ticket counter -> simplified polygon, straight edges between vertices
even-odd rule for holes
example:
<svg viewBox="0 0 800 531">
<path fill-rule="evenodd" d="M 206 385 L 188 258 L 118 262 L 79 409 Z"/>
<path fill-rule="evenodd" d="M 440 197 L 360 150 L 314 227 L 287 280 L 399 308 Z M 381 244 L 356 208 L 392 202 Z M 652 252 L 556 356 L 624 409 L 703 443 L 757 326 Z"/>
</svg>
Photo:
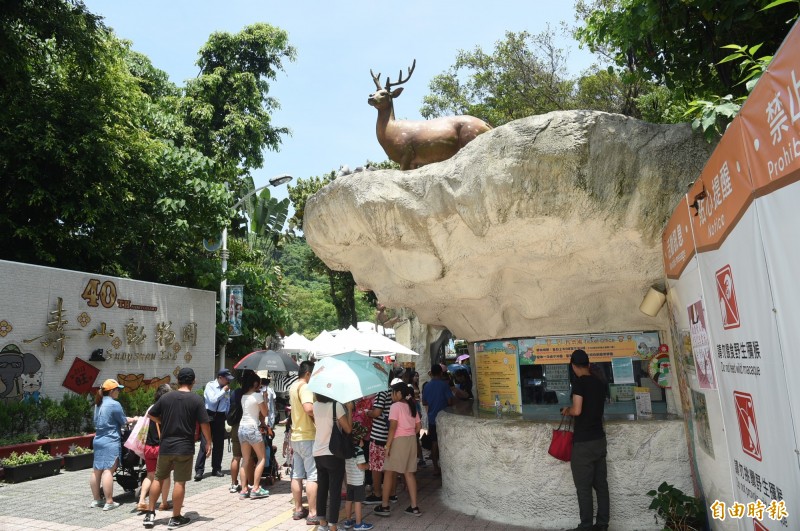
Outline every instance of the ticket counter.
<svg viewBox="0 0 800 531">
<path fill-rule="evenodd" d="M 556 460 L 547 453 L 553 429 L 558 425 L 559 414 L 542 409 L 523 418 L 520 414 L 497 417 L 494 413 L 479 412 L 472 401 L 462 401 L 455 406 L 440 413 L 437 422 L 440 450 L 443 501 L 453 509 L 500 523 L 543 529 L 561 529 L 574 527 L 579 522 L 577 500 L 569 464 Z M 645 494 L 665 480 L 686 492 L 692 492 L 689 460 L 683 421 L 658 414 L 647 420 L 632 420 L 633 415 L 611 415 L 605 421 L 608 444 L 608 478 L 611 497 L 611 530 L 659 530 L 649 506 L 651 499 Z"/>
</svg>

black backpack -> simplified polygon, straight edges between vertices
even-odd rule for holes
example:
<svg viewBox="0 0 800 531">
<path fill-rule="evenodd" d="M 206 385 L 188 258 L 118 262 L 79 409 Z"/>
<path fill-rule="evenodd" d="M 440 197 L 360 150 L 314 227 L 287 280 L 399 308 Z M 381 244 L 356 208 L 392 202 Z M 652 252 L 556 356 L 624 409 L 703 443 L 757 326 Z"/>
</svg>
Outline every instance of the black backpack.
<svg viewBox="0 0 800 531">
<path fill-rule="evenodd" d="M 243 393 L 241 389 L 236 389 L 232 394 L 232 396 L 228 412 L 226 416 L 226 422 L 232 426 L 237 425 L 240 423 L 243 413 L 241 401 Z"/>
</svg>

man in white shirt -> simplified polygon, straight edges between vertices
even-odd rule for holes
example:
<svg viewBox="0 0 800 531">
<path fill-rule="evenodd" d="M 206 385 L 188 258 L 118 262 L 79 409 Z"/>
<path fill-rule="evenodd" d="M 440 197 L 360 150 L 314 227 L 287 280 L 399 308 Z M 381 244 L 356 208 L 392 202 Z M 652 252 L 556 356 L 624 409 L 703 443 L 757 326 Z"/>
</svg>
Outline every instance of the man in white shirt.
<svg viewBox="0 0 800 531">
<path fill-rule="evenodd" d="M 218 373 L 216 379 L 207 383 L 204 390 L 204 402 L 210 422 L 212 441 L 212 453 L 211 458 L 212 476 L 221 477 L 225 475 L 221 472 L 225 432 L 225 422 L 230 404 L 230 393 L 229 384 L 234 378 L 229 369 L 223 368 Z M 203 479 L 206 456 L 206 437 L 201 436 L 200 449 L 195 464 L 195 482 Z"/>
</svg>

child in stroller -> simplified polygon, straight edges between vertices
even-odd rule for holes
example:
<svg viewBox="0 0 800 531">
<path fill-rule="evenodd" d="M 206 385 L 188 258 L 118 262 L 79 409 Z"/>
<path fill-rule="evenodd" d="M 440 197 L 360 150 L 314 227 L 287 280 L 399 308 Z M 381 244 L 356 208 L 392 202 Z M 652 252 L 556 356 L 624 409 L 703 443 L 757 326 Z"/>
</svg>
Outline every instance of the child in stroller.
<svg viewBox="0 0 800 531">
<path fill-rule="evenodd" d="M 115 474 L 115 481 L 122 487 L 125 492 L 134 492 L 137 499 L 139 495 L 139 489 L 143 480 L 146 475 L 146 470 L 144 460 L 139 457 L 136 453 L 124 446 L 124 442 L 130 437 L 131 427 L 126 425 L 122 432 L 121 442 L 122 446 L 121 457 L 121 461 Z"/>
</svg>

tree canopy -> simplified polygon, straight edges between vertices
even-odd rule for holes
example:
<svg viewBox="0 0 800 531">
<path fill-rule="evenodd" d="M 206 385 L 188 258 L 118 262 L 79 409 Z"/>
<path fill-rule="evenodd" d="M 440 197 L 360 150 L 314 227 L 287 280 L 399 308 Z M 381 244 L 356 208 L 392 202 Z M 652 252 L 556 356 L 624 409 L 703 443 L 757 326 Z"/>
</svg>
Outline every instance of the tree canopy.
<svg viewBox="0 0 800 531">
<path fill-rule="evenodd" d="M 0 191 L 4 208 L 0 214 L 0 256 L 4 259 L 215 290 L 222 277 L 219 259 L 202 252 L 202 238 L 217 235 L 233 216 L 229 206 L 253 188 L 250 171 L 263 165 L 263 149 L 277 149 L 288 129 L 272 124 L 271 114 L 279 103 L 268 96 L 270 83 L 296 53 L 284 31 L 260 22 L 235 33 L 214 33 L 199 52 L 200 75 L 181 88 L 118 37 L 78 0 L 20 0 L 1 2 L 0 15 Z M 251 289 L 251 323 L 255 338 L 279 327 L 287 320 L 280 272 L 253 266 L 264 264 L 263 249 L 232 252 L 229 279 L 244 277 Z M 262 211 L 254 220 L 257 231 L 270 237 L 278 219 Z"/>
</svg>

